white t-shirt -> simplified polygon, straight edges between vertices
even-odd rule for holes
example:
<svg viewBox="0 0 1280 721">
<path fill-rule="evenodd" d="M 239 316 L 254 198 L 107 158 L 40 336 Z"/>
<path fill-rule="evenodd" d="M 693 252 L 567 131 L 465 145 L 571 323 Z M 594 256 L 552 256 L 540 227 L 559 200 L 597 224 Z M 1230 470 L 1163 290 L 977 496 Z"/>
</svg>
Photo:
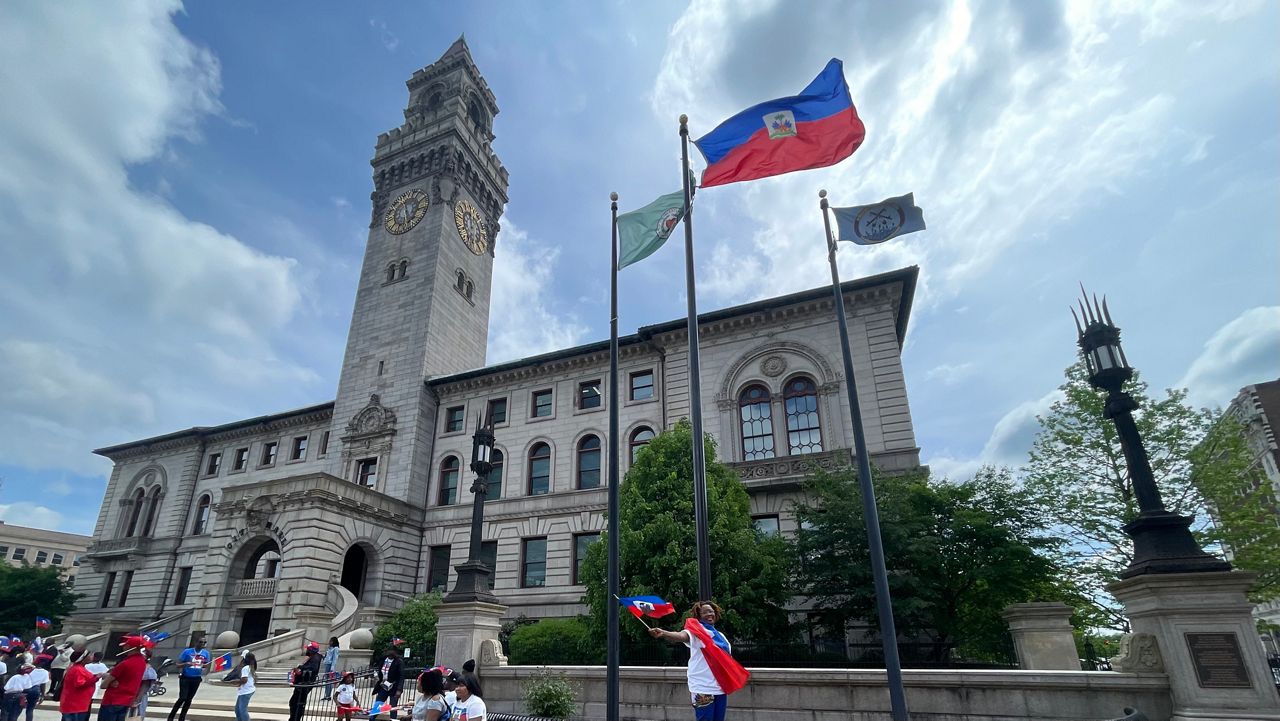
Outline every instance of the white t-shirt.
<svg viewBox="0 0 1280 721">
<path fill-rule="evenodd" d="M 435 710 L 441 712 L 438 721 L 447 721 L 448 717 L 443 715 L 446 708 L 446 703 L 443 698 L 423 697 L 419 697 L 412 710 L 411 718 L 415 721 L 426 721 L 428 711 Z"/>
<path fill-rule="evenodd" d="M 349 706 L 355 704 L 355 687 L 351 684 L 342 684 L 337 686 L 335 696 L 336 703 Z"/>
<path fill-rule="evenodd" d="M 18 673 L 12 676 L 4 686 L 5 693 L 19 693 L 24 692 L 31 686 L 30 675 Z"/>
<path fill-rule="evenodd" d="M 0 677 L 8 674 L 7 665 L 2 661 L 0 661 Z"/>
<path fill-rule="evenodd" d="M 479 697 L 473 695 L 465 701 L 459 701 L 451 706 L 451 713 L 448 721 L 476 721 L 485 717 L 487 712 L 484 701 Z"/>
<path fill-rule="evenodd" d="M 703 645 L 701 641 L 691 633 L 686 632 L 689 638 L 689 643 L 684 644 L 690 649 L 690 658 L 687 671 L 687 680 L 689 691 L 694 694 L 705 694 L 720 695 L 724 693 L 714 677 L 702 651 Z"/>
<path fill-rule="evenodd" d="M 37 667 L 28 674 L 31 686 L 40 686 L 48 683 L 50 679 L 50 675 L 48 671 L 39 667 Z"/>
<path fill-rule="evenodd" d="M 256 689 L 256 681 L 251 666 L 246 665 L 241 668 L 241 678 L 246 681 L 238 688 L 237 695 L 246 695 L 254 693 Z"/>
<path fill-rule="evenodd" d="M 445 701 L 451 709 L 457 705 L 458 701 L 456 691 L 451 690 L 444 692 Z"/>
</svg>

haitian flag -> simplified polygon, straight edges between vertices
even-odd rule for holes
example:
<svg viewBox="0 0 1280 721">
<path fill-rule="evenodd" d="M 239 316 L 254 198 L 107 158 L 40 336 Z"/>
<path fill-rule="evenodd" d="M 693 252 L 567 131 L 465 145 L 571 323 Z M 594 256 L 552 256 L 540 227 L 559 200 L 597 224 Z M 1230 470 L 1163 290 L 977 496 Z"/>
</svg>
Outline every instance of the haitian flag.
<svg viewBox="0 0 1280 721">
<path fill-rule="evenodd" d="M 212 672 L 218 672 L 226 670 L 230 668 L 232 663 L 232 653 L 228 652 L 213 659 Z"/>
<path fill-rule="evenodd" d="M 738 113 L 695 142 L 707 163 L 701 182 L 703 188 L 736 182 L 764 178 L 796 171 L 830 166 L 850 156 L 861 144 L 865 136 L 865 128 L 853 105 L 840 60 L 832 58 L 824 69 L 799 95 L 766 101 Z"/>
<path fill-rule="evenodd" d="M 35 619 L 35 628 L 42 630 L 51 628 L 51 622 L 48 618 L 37 616 Z"/>
<path fill-rule="evenodd" d="M 620 603 L 639 619 L 645 616 L 659 618 L 676 612 L 673 605 L 656 596 L 637 596 L 619 598 Z"/>
</svg>

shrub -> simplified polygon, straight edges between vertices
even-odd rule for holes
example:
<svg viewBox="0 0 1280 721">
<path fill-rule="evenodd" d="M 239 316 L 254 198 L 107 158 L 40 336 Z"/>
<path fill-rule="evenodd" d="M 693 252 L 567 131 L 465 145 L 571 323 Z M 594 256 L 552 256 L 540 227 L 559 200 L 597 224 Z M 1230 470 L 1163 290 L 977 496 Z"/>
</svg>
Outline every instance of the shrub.
<svg viewBox="0 0 1280 721">
<path fill-rule="evenodd" d="M 533 624 L 520 627 L 513 632 L 510 639 L 510 662 L 514 665 L 585 665 L 595 661 L 587 625 L 584 621 L 576 618 L 545 619 Z"/>
<path fill-rule="evenodd" d="M 526 713 L 532 716 L 556 719 L 566 719 L 576 710 L 578 689 L 564 674 L 551 672 L 543 667 L 523 682 L 523 697 Z"/>
<path fill-rule="evenodd" d="M 439 593 L 431 593 L 412 598 L 402 607 L 378 626 L 375 632 L 372 650 L 372 660 L 375 662 L 382 657 L 392 638 L 402 638 L 414 657 L 430 658 L 434 655 L 437 618 L 435 609 L 442 599 Z"/>
</svg>

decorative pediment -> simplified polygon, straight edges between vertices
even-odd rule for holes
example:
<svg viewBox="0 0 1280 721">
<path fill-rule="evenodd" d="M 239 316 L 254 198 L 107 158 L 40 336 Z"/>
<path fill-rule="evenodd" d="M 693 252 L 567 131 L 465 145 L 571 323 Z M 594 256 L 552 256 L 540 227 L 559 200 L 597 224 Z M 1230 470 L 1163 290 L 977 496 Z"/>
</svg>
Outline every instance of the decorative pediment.
<svg viewBox="0 0 1280 721">
<path fill-rule="evenodd" d="M 396 416 L 393 410 L 381 406 L 379 394 L 371 394 L 369 403 L 355 415 L 347 426 L 347 432 L 354 436 L 369 436 L 394 433 L 396 422 Z"/>
</svg>

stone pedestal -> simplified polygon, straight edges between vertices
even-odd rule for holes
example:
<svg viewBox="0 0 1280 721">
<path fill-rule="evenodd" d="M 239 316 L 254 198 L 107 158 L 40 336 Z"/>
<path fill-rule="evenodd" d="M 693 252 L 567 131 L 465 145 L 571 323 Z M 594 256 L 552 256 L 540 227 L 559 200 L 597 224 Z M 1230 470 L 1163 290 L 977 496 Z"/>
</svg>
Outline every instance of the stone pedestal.
<svg viewBox="0 0 1280 721">
<path fill-rule="evenodd" d="M 1012 633 L 1020 668 L 1026 670 L 1059 670 L 1080 671 L 1081 667 L 1070 622 L 1074 610 L 1063 602 L 1041 602 L 1037 603 L 1022 603 L 1010 605 L 1002 613 Z"/>
<path fill-rule="evenodd" d="M 438 618 L 435 657 L 435 664 L 460 670 L 465 661 L 475 658 L 478 668 L 487 665 L 506 665 L 506 658 L 493 652 L 494 645 L 498 644 L 501 620 L 508 608 L 499 604 L 479 602 L 461 602 L 457 603 L 442 603 L 435 608 Z"/>
<path fill-rule="evenodd" d="M 1255 576 L 1246 572 L 1221 572 L 1146 574 L 1129 578 L 1108 586 L 1112 594 L 1123 603 L 1134 633 L 1153 635 L 1167 675 L 1175 707 L 1170 721 L 1280 721 L 1280 701 L 1255 630 L 1246 593 Z"/>
</svg>

